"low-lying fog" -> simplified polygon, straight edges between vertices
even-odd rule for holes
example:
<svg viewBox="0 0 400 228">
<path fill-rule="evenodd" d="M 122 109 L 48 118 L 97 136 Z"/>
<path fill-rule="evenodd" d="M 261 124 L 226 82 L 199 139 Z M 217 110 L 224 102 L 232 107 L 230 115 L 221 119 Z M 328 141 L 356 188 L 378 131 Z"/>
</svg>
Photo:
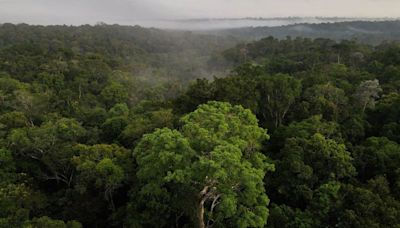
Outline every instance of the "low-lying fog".
<svg viewBox="0 0 400 228">
<path fill-rule="evenodd" d="M 295 17 L 289 18 L 250 18 L 228 19 L 200 19 L 178 20 L 147 20 L 128 22 L 130 21 L 123 22 L 123 24 L 130 25 L 134 24 L 145 27 L 151 27 L 164 29 L 183 30 L 208 30 L 225 29 L 247 27 L 261 27 L 266 26 L 270 27 L 304 23 L 331 23 L 335 22 L 358 21 L 375 21 L 392 20 L 389 18 L 325 18 L 309 17 L 303 18 Z"/>
</svg>

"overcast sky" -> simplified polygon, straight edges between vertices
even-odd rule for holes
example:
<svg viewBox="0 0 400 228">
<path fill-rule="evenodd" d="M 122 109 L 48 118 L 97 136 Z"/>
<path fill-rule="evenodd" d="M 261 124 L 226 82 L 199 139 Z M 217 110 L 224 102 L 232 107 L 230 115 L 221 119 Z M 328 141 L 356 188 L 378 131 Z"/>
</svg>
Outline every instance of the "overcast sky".
<svg viewBox="0 0 400 228">
<path fill-rule="evenodd" d="M 343 17 L 400 17 L 400 0 L 0 0 L 0 23 L 9 22 L 18 23 L 23 22 L 33 24 L 83 24 L 87 23 L 92 24 L 101 21 L 108 23 L 130 24 L 140 20 L 176 19 L 193 18 L 203 18 L 208 17 L 214 18 L 237 17 L 274 17 L 297 16 L 321 16 L 330 17 L 334 16 Z"/>
</svg>

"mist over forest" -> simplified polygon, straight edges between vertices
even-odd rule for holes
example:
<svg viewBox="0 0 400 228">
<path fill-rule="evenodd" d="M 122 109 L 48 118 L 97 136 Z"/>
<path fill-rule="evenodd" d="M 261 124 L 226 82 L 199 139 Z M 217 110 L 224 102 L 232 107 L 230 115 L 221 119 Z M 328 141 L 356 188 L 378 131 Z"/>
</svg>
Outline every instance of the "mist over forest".
<svg viewBox="0 0 400 228">
<path fill-rule="evenodd" d="M 275 228 L 352 227 L 396 228 L 400 226 L 400 22 L 397 11 L 400 6 L 398 1 L 342 0 L 328 2 L 319 0 L 256 1 L 195 0 L 147 1 L 134 0 L 34 1 L 30 0 L 12 1 L 0 1 L 0 228 L 49 228 L 116 227 L 235 228 L 260 227 Z"/>
<path fill-rule="evenodd" d="M 194 31 L 201 30 L 218 30 L 251 27 L 274 27 L 298 24 L 310 24 L 331 23 L 340 22 L 363 21 L 390 21 L 399 20 L 396 18 L 351 18 L 329 17 L 288 17 L 266 18 L 259 17 L 261 18 L 207 18 L 191 19 L 169 20 L 139 20 L 122 22 L 125 24 L 136 24 L 145 27 L 151 27 L 163 29 L 184 30 Z"/>
</svg>

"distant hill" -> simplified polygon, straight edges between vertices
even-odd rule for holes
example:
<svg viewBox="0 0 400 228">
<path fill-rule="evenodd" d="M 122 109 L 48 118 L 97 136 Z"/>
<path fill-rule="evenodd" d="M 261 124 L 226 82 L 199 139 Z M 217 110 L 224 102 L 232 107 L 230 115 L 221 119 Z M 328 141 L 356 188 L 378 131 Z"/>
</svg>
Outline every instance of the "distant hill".
<svg viewBox="0 0 400 228">
<path fill-rule="evenodd" d="M 317 38 L 327 38 L 339 41 L 342 40 L 358 40 L 365 43 L 372 44 L 378 44 L 384 41 L 396 41 L 400 40 L 400 20 L 395 20 L 393 21 L 357 21 L 347 22 L 325 23 L 316 24 L 300 23 L 291 25 L 270 27 L 252 27 L 229 29 L 214 31 L 208 31 L 208 33 L 223 35 L 228 35 L 243 39 L 249 40 L 247 39 L 255 40 L 270 36 L 278 38 L 284 38 L 288 36 L 294 37 Z"/>
</svg>

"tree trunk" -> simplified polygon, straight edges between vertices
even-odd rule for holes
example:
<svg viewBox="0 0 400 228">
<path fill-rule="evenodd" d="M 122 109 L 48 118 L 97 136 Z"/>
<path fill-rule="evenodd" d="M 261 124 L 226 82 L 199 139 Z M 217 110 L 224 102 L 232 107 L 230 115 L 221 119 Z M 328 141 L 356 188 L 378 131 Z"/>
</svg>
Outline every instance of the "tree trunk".
<svg viewBox="0 0 400 228">
<path fill-rule="evenodd" d="M 205 228 L 206 226 L 205 227 L 204 216 L 204 201 L 203 199 L 199 202 L 197 210 L 198 223 L 198 227 L 201 228 Z"/>
<path fill-rule="evenodd" d="M 368 102 L 366 102 L 363 104 L 362 112 L 364 115 Z"/>
<path fill-rule="evenodd" d="M 208 192 L 209 188 L 209 186 L 205 186 L 199 194 L 198 197 L 197 213 L 198 223 L 198 227 L 201 228 L 205 228 L 204 213 L 205 209 L 204 208 L 204 204 L 206 200 L 206 196 Z"/>
</svg>

